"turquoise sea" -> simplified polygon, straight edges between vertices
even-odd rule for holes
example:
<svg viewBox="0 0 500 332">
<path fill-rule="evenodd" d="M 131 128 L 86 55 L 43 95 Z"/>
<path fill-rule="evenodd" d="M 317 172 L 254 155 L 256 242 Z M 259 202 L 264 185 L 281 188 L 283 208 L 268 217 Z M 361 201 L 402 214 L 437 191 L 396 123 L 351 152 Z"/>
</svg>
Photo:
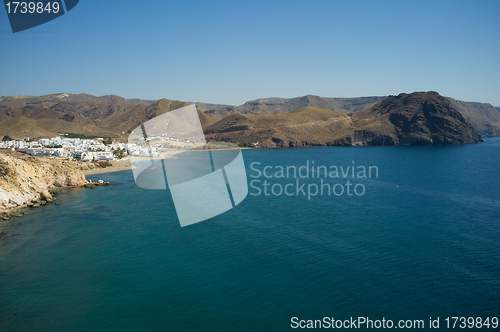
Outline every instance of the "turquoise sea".
<svg viewBox="0 0 500 332">
<path fill-rule="evenodd" d="M 28 216 L 0 222 L 0 230 L 12 234 L 0 241 L 0 331 L 90 331 L 293 331 L 291 319 L 322 320 L 325 316 L 343 320 L 365 316 L 372 320 L 423 320 L 428 331 L 430 318 L 440 318 L 440 330 L 446 330 L 445 317 L 500 317 L 500 138 L 495 138 L 478 145 L 438 147 L 329 147 L 243 151 L 249 184 L 258 173 L 251 168 L 277 170 L 276 166 L 304 166 L 308 162 L 317 166 L 377 166 L 379 177 L 349 179 L 365 194 L 319 195 L 308 197 L 296 192 L 292 195 L 254 195 L 258 191 L 250 187 L 248 197 L 236 208 L 209 220 L 180 228 L 169 190 L 147 190 L 136 187 L 131 170 L 91 177 L 117 183 L 110 187 L 62 190 L 58 197 L 59 206 L 52 205 L 30 210 Z M 275 193 L 288 184 L 320 185 L 321 178 L 306 178 L 257 178 L 275 185 Z M 345 183 L 347 179 L 327 178 L 328 184 Z M 483 326 L 474 331 L 494 331 Z"/>
</svg>

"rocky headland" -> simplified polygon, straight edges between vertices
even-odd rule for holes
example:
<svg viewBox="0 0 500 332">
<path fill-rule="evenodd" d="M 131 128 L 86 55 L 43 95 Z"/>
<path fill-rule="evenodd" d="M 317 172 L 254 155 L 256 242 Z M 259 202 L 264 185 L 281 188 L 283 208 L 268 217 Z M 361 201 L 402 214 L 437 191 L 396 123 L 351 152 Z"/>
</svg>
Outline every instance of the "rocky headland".
<svg viewBox="0 0 500 332">
<path fill-rule="evenodd" d="M 0 214 L 3 213 L 3 218 L 6 219 L 10 218 L 13 211 L 24 207 L 36 207 L 50 203 L 56 199 L 52 196 L 55 196 L 60 188 L 81 186 L 92 188 L 97 185 L 109 185 L 109 182 L 105 182 L 101 180 L 97 182 L 88 181 L 82 172 L 100 167 L 96 164 L 73 161 L 33 157 L 25 154 L 14 152 L 0 152 Z"/>
</svg>

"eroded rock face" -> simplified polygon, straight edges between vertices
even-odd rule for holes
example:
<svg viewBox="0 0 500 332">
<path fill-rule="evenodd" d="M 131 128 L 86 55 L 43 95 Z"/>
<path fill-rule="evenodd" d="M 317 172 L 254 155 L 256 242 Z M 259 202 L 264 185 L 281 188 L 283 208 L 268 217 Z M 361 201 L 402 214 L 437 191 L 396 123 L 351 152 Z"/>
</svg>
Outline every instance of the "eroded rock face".
<svg viewBox="0 0 500 332">
<path fill-rule="evenodd" d="M 68 177 L 69 178 L 60 177 L 56 177 L 54 184 L 55 187 L 63 187 L 78 186 L 79 184 L 79 182 L 73 179 Z"/>
<path fill-rule="evenodd" d="M 18 153 L 0 153 L 0 211 L 5 211 L 29 204 L 37 202 L 41 200 L 46 201 L 53 200 L 49 190 L 55 187 L 62 187 L 83 185 L 87 182 L 81 170 L 90 167 L 83 163 L 66 161 L 52 160 L 44 160 Z"/>
<path fill-rule="evenodd" d="M 421 92 L 409 94 L 400 94 L 399 96 L 389 97 L 380 102 L 380 107 L 386 109 L 391 123 L 395 126 L 400 145 L 449 145 L 477 143 L 481 141 L 481 137 L 464 118 L 453 106 L 449 101 L 435 92 Z"/>
</svg>

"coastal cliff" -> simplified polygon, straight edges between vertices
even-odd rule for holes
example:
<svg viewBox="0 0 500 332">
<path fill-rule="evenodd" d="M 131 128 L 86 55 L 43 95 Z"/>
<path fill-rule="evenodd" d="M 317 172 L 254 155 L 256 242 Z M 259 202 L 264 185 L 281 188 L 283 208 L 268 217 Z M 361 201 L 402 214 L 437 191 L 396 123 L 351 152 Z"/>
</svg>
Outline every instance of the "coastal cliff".
<svg viewBox="0 0 500 332">
<path fill-rule="evenodd" d="M 0 152 L 0 212 L 6 212 L 32 204 L 35 204 L 50 197 L 50 191 L 58 188 L 65 187 L 83 186 L 88 183 L 82 171 L 92 169 L 99 166 L 89 163 L 33 157 L 21 153 L 11 152 Z"/>
</svg>

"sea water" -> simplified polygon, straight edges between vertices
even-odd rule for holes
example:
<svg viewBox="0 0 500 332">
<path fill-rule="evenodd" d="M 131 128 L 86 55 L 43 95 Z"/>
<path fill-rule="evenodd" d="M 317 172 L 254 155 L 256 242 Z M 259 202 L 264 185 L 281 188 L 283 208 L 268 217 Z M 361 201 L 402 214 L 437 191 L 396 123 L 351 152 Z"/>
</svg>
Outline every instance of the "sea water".
<svg viewBox="0 0 500 332">
<path fill-rule="evenodd" d="M 292 331 L 293 321 L 366 317 L 372 320 L 423 320 L 427 331 L 431 320 L 440 319 L 440 329 L 446 329 L 446 317 L 499 317 L 500 311 L 500 139 L 494 138 L 477 145 L 434 147 L 323 147 L 243 151 L 249 185 L 249 196 L 240 204 L 222 215 L 181 229 L 169 190 L 146 190 L 136 186 L 131 170 L 89 177 L 115 183 L 108 187 L 64 189 L 57 197 L 59 204 L 28 210 L 29 215 L 0 222 L 0 230 L 11 234 L 0 241 L 0 331 Z M 319 175 L 311 168 L 312 164 L 339 171 L 339 177 Z M 306 194 L 326 183 L 335 188 L 337 192 Z M 302 173 L 283 177 L 278 173 L 281 167 L 290 171 L 302 169 Z M 357 170 L 373 166 L 371 177 L 358 176 Z M 341 167 L 355 172 L 342 176 Z M 349 196 L 347 182 L 351 183 Z"/>
</svg>

